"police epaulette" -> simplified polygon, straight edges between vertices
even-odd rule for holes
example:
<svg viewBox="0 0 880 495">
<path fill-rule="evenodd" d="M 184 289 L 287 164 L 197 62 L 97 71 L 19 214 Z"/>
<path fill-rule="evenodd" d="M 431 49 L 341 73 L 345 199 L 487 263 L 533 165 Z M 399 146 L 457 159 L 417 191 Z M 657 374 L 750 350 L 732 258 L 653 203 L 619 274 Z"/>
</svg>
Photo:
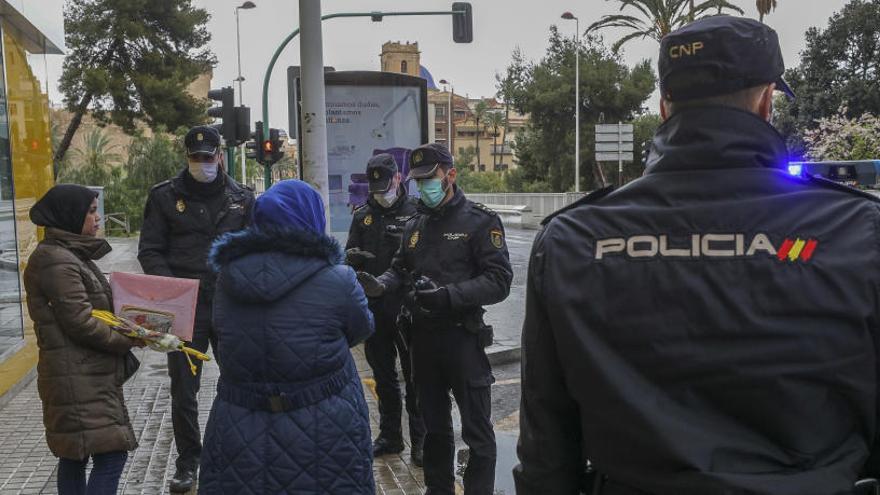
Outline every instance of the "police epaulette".
<svg viewBox="0 0 880 495">
<path fill-rule="evenodd" d="M 151 190 L 153 190 L 169 184 L 171 183 L 171 180 L 169 179 L 156 184 L 153 186 L 152 186 Z"/>
<path fill-rule="evenodd" d="M 593 191 L 582 198 L 550 214 L 542 220 L 541 225 L 545 225 L 555 217 L 572 209 L 582 205 L 594 202 L 606 196 L 614 190 L 614 185 Z"/>
<path fill-rule="evenodd" d="M 364 203 L 360 205 L 355 207 L 352 213 L 357 212 L 367 207 L 368 205 L 368 203 Z"/>
<path fill-rule="evenodd" d="M 480 203 L 474 202 L 473 201 L 473 206 L 478 209 L 491 216 L 497 216 L 497 212 L 496 212 L 490 208 Z"/>
<path fill-rule="evenodd" d="M 859 189 L 854 188 L 834 181 L 829 180 L 823 177 L 807 174 L 805 176 L 807 181 L 818 186 L 845 192 L 858 196 L 869 199 L 875 202 L 880 202 L 880 198 L 876 196 Z"/>
</svg>

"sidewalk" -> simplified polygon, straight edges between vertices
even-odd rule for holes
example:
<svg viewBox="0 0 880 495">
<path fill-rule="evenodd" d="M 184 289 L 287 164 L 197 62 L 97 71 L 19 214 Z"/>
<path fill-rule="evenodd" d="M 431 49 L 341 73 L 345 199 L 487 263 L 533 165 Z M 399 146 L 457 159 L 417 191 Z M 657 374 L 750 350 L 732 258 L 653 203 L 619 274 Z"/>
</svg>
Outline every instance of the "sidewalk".
<svg viewBox="0 0 880 495">
<path fill-rule="evenodd" d="M 170 394 L 164 355 L 147 349 L 136 351 L 142 363 L 140 370 L 125 386 L 126 401 L 133 427 L 140 447 L 130 454 L 120 485 L 120 494 L 168 494 L 168 481 L 173 474 L 176 455 L 170 416 Z M 34 380 L 4 407 L 0 409 L 0 494 L 56 494 L 56 460 L 45 445 L 41 406 Z M 401 455 L 374 459 L 374 475 L 378 494 L 398 495 L 423 493 L 424 487 L 421 469 L 410 466 L 408 447 Z M 137 238 L 112 240 L 114 251 L 99 263 L 103 271 L 140 271 L 136 260 Z M 219 371 L 215 362 L 210 362 L 203 369 L 201 390 L 199 396 L 200 423 L 203 429 L 214 398 Z M 360 345 L 353 352 L 369 408 L 372 432 L 378 431 L 378 413 L 376 397 L 371 388 L 371 374 Z"/>
</svg>

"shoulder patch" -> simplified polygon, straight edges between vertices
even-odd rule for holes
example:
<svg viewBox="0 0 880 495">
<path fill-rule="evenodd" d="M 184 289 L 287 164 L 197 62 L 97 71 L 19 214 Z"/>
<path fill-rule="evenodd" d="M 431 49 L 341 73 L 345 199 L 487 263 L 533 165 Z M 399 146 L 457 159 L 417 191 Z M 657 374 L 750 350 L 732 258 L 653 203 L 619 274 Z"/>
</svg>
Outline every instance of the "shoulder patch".
<svg viewBox="0 0 880 495">
<path fill-rule="evenodd" d="M 497 216 L 497 212 L 496 212 L 490 208 L 480 203 L 472 202 L 472 206 L 477 210 L 482 211 L 482 212 L 491 216 Z"/>
<path fill-rule="evenodd" d="M 542 226 L 548 223 L 554 218 L 559 215 L 582 205 L 590 204 L 595 202 L 611 193 L 614 189 L 613 185 L 593 191 L 582 198 L 548 215 L 541 223 Z"/>
<path fill-rule="evenodd" d="M 805 177 L 808 183 L 824 188 L 832 189 L 844 192 L 871 200 L 871 201 L 880 203 L 880 198 L 874 195 L 859 189 L 854 188 L 837 182 L 826 179 L 824 177 L 806 174 Z"/>
<path fill-rule="evenodd" d="M 168 185 L 171 184 L 171 180 L 169 179 L 156 184 L 153 187 L 152 185 L 151 191 Z"/>
</svg>

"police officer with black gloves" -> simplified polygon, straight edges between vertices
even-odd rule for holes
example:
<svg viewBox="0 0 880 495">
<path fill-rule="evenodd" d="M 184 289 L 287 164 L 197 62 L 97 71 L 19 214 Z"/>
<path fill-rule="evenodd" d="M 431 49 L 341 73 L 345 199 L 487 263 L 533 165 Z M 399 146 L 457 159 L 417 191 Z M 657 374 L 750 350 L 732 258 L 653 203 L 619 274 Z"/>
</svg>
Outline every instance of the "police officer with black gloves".
<svg viewBox="0 0 880 495">
<path fill-rule="evenodd" d="M 244 228 L 249 221 L 254 200 L 254 194 L 224 172 L 220 135 L 213 127 L 199 126 L 188 131 L 184 141 L 187 153 L 188 168 L 172 179 L 155 185 L 150 192 L 146 205 L 140 239 L 138 258 L 145 274 L 200 280 L 194 335 L 190 347 L 205 352 L 210 341 L 212 349 L 217 349 L 211 319 L 215 275 L 207 265 L 208 254 L 214 240 L 222 234 Z M 195 484 L 201 450 L 201 440 L 196 397 L 200 387 L 201 362 L 195 362 L 199 368 L 196 377 L 192 375 L 188 362 L 182 353 L 169 353 L 168 358 L 168 371 L 171 379 L 172 421 L 178 455 L 175 474 L 170 485 L 171 492 L 186 492 Z"/>
<path fill-rule="evenodd" d="M 444 146 L 432 143 L 416 148 L 411 155 L 410 177 L 417 181 L 420 197 L 417 216 L 407 223 L 401 244 L 389 270 L 376 279 L 365 271 L 358 274 L 366 294 L 374 298 L 386 293 L 403 293 L 411 331 L 411 351 L 414 381 L 427 432 L 424 444 L 424 475 L 429 494 L 454 494 L 454 439 L 451 416 L 450 390 L 462 417 L 462 438 L 471 450 L 464 478 L 465 493 L 469 495 L 493 494 L 496 447 L 492 424 L 490 387 L 494 380 L 484 348 L 491 343 L 491 328 L 484 323 L 482 306 L 500 302 L 507 297 L 513 279 L 502 223 L 495 213 L 483 206 L 469 201 L 455 185 L 456 172 L 452 157 Z"/>
<path fill-rule="evenodd" d="M 377 331 L 365 343 L 365 354 L 374 376 L 379 407 L 379 434 L 373 445 L 373 453 L 375 457 L 402 452 L 404 447 L 401 427 L 402 401 L 396 368 L 398 352 L 406 385 L 406 408 L 408 416 L 411 445 L 411 457 L 415 465 L 422 466 L 422 447 L 425 431 L 423 422 L 418 410 L 416 395 L 412 384 L 407 334 L 399 332 L 396 321 L 401 308 L 401 296 L 387 293 L 383 298 L 369 300 Z M 393 155 L 383 153 L 372 157 L 367 164 L 366 172 L 370 196 L 367 203 L 355 210 L 346 245 L 346 263 L 357 269 L 378 277 L 389 268 L 393 257 L 399 247 L 405 224 L 415 215 L 417 200 L 408 195 Z"/>
<path fill-rule="evenodd" d="M 878 333 L 880 315 L 880 207 L 875 197 L 822 179 L 789 175 L 784 140 L 770 123 L 775 90 L 794 96 L 781 77 L 784 69 L 777 33 L 759 22 L 739 17 L 712 16 L 690 24 L 662 38 L 659 62 L 662 124 L 655 135 L 645 176 L 620 189 L 598 191 L 548 218 L 534 245 L 529 269 L 522 353 L 522 397 L 518 454 L 521 462 L 514 472 L 517 494 L 643 494 L 818 495 L 851 494 L 858 476 L 878 476 Z M 594 472 L 585 477 L 588 461 Z"/>
</svg>

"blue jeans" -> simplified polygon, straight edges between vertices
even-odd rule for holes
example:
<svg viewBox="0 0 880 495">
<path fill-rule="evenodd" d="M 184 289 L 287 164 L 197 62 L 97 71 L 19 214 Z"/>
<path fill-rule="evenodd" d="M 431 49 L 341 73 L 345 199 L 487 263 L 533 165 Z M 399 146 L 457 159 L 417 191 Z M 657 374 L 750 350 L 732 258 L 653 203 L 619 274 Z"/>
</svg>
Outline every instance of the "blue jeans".
<svg viewBox="0 0 880 495">
<path fill-rule="evenodd" d="M 122 451 L 97 454 L 92 455 L 93 467 L 87 482 L 86 477 L 86 468 L 89 459 L 79 460 L 60 458 L 58 463 L 57 484 L 59 495 L 113 495 L 117 493 L 119 481 L 127 459 L 128 452 Z"/>
</svg>

